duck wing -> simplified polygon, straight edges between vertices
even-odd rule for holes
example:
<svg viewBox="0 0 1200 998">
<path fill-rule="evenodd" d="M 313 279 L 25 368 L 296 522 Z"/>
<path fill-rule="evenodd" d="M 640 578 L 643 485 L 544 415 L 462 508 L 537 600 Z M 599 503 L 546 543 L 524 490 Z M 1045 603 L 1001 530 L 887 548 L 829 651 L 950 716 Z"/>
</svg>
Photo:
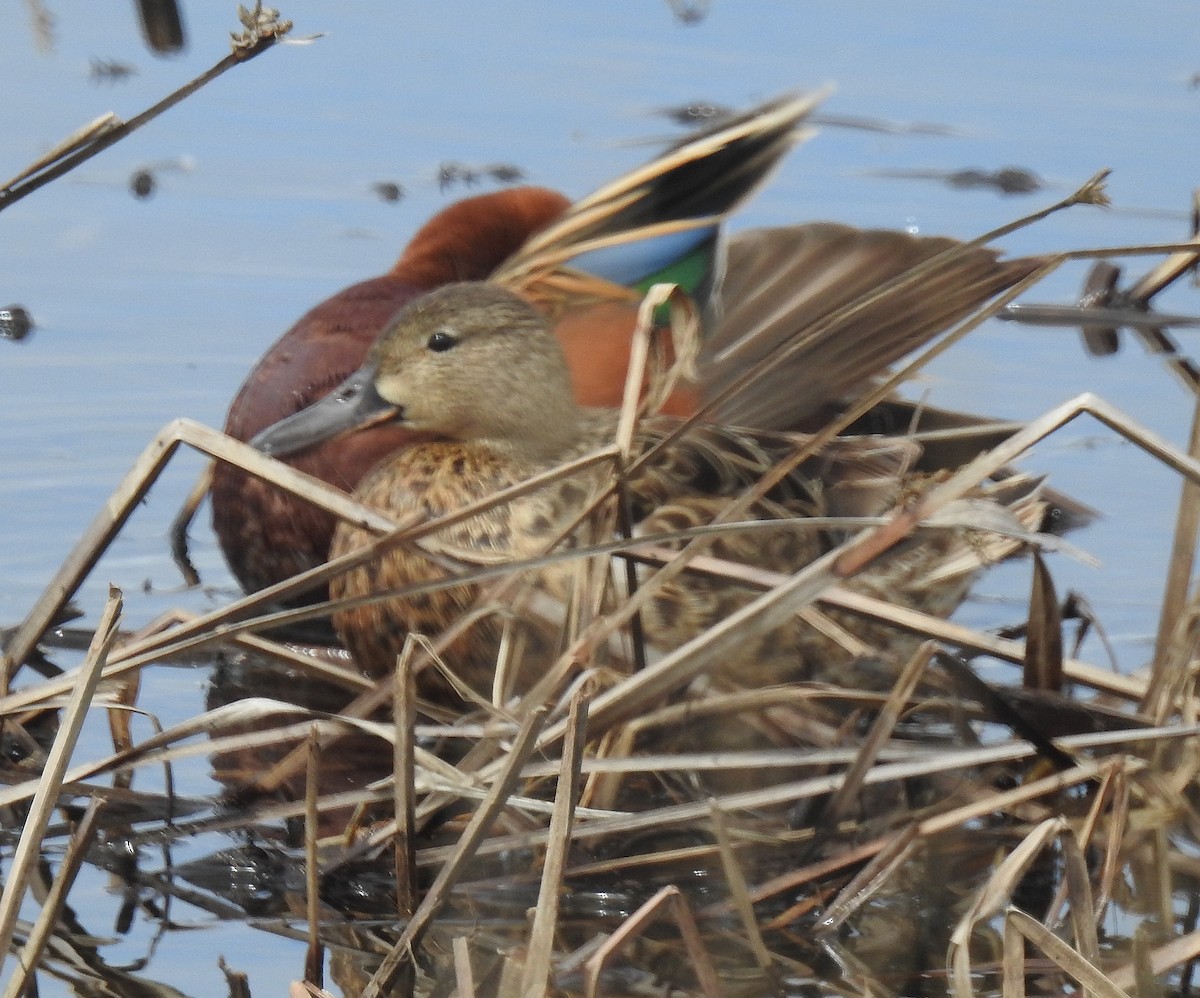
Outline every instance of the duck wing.
<svg viewBox="0 0 1200 998">
<path fill-rule="evenodd" d="M 884 230 L 865 230 L 834 223 L 811 224 L 745 231 L 729 241 L 720 319 L 700 357 L 701 395 L 714 404 L 710 418 L 740 425 L 774 429 L 797 428 L 827 405 L 880 375 L 891 364 L 934 337 L 1034 271 L 1044 260 L 1034 257 L 1003 260 L 992 248 L 966 247 L 957 240 Z M 907 280 L 923 264 L 928 268 Z"/>
<path fill-rule="evenodd" d="M 582 297 L 629 299 L 635 290 L 666 279 L 680 283 L 700 301 L 706 301 L 719 279 L 720 259 L 718 236 L 721 222 L 767 180 L 787 151 L 811 133 L 801 125 L 825 94 L 783 96 L 694 133 L 642 167 L 628 173 L 572 205 L 557 221 L 536 235 L 493 274 L 491 279 L 525 295 L 555 315 L 555 302 L 577 302 Z"/>
</svg>

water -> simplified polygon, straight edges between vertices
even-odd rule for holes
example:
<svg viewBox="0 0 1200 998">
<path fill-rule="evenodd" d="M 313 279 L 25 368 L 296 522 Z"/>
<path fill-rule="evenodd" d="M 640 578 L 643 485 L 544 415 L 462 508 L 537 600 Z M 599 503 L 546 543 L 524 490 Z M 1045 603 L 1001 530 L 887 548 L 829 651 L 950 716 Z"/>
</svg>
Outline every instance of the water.
<svg viewBox="0 0 1200 998">
<path fill-rule="evenodd" d="M 950 126 L 952 136 L 890 134 L 829 128 L 796 152 L 737 220 L 744 226 L 817 218 L 969 237 L 1056 199 L 1105 166 L 1115 209 L 1078 208 L 1002 241 L 1014 253 L 1183 239 L 1198 160 L 1197 7 L 1192 3 L 955 5 L 947 3 L 737 4 L 715 0 L 699 23 L 685 25 L 655 0 L 571 5 L 453 0 L 432 6 L 295 0 L 284 9 L 299 34 L 327 33 L 311 45 L 279 47 L 231 72 L 116 147 L 0 215 L 0 306 L 20 302 L 39 324 L 25 343 L 0 342 L 0 624 L 18 622 L 115 484 L 159 428 L 179 415 L 217 426 L 241 379 L 262 350 L 305 309 L 342 285 L 386 269 L 414 227 L 466 188 L 438 189 L 439 165 L 512 163 L 532 181 L 580 195 L 651 154 L 637 139 L 677 134 L 657 110 L 694 100 L 743 105 L 784 90 L 836 83 L 828 113 Z M 0 7 L 1 176 L 8 177 L 75 128 L 108 109 L 128 118 L 221 58 L 235 21 L 232 6 L 192 3 L 185 13 L 192 46 L 183 58 L 156 61 L 140 44 L 130 6 L 50 2 L 57 24 L 52 51 L 37 51 L 25 5 Z M 1174 476 L 1094 423 L 1082 422 L 1051 438 L 1026 462 L 1105 514 L 1078 541 L 1104 559 L 1101 571 L 1053 558 L 1059 588 L 1079 588 L 1097 608 L 1127 670 L 1143 664 L 1154 628 L 1177 491 Z M 918 386 L 935 403 L 1009 417 L 1030 418 L 1083 390 L 1095 391 L 1178 444 L 1185 439 L 1192 406 L 1168 373 L 1130 341 L 1114 360 L 1089 359 L 1072 333 L 991 324 L 934 366 Z M 203 606 L 226 597 L 232 585 L 205 524 L 195 530 L 194 555 L 212 593 L 182 594 L 163 539 L 166 525 L 201 464 L 194 457 L 174 465 L 86 585 L 80 601 L 94 619 L 110 580 L 127 591 L 126 623 L 141 624 L 173 605 Z M 882 170 L 998 168 L 1012 163 L 1036 172 L 1050 188 L 1022 198 L 875 175 Z M 210 942 L 262 990 L 298 973 L 294 949 L 267 955 L 261 937 L 225 931 Z M 166 670 L 142 696 L 172 720 L 200 707 L 205 676 L 196 670 Z M 1072 299 L 1086 267 L 1076 264 L 1053 276 L 1032 299 Z M 177 938 L 157 955 L 153 975 L 177 982 L 189 947 Z M 1015 600 L 1026 580 L 1024 567 L 989 577 L 982 596 Z M 91 59 L 115 59 L 135 66 L 138 74 L 118 84 L 90 80 Z M 165 163 L 154 195 L 138 202 L 126 188 L 134 170 Z M 1197 293 L 1180 285 L 1161 298 L 1167 311 L 1200 312 Z M 208 994 L 221 984 L 212 960 L 202 984 L 183 974 L 183 989 Z M 403 185 L 403 199 L 385 203 L 370 188 L 383 180 Z M 964 620 L 995 622 L 994 601 L 966 607 Z"/>
</svg>

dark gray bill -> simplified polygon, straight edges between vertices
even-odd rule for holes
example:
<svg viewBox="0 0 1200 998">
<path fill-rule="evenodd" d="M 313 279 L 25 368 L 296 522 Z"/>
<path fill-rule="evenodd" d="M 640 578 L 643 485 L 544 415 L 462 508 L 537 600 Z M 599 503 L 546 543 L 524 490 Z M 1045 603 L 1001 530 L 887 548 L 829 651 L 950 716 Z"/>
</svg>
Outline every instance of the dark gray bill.
<svg viewBox="0 0 1200 998">
<path fill-rule="evenodd" d="M 272 457 L 285 457 L 349 431 L 380 423 L 402 418 L 402 409 L 382 398 L 374 387 L 374 365 L 367 365 L 355 372 L 323 399 L 266 428 L 251 439 L 250 445 Z"/>
</svg>

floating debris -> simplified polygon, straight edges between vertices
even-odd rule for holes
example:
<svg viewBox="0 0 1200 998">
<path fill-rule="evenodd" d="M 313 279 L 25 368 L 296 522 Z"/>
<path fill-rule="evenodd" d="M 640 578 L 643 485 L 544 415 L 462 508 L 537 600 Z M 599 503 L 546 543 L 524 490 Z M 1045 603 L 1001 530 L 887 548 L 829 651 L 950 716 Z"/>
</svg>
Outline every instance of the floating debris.
<svg viewBox="0 0 1200 998">
<path fill-rule="evenodd" d="M 952 136 L 959 134 L 958 130 L 944 124 L 925 122 L 890 122 L 883 119 L 843 115 L 814 114 L 811 119 L 813 123 L 825 126 L 878 133 L 900 135 Z"/>
<path fill-rule="evenodd" d="M 518 183 L 526 179 L 526 172 L 514 164 L 499 163 L 483 167 L 482 171 L 500 184 L 511 184 Z"/>
<path fill-rule="evenodd" d="M 456 185 L 461 185 L 469 188 L 478 186 L 485 177 L 490 178 L 500 184 L 511 184 L 520 182 L 526 178 L 526 172 L 514 164 L 500 163 L 472 166 L 456 161 L 444 161 L 438 167 L 438 178 L 439 190 L 444 192 Z"/>
<path fill-rule="evenodd" d="M 1035 192 L 1044 189 L 1045 183 L 1034 173 L 1024 168 L 1006 167 L 992 172 L 972 169 L 957 171 L 948 175 L 946 179 L 949 186 L 966 189 L 991 187 L 1005 194 L 1021 194 Z"/>
<path fill-rule="evenodd" d="M 835 115 L 816 113 L 809 118 L 813 124 L 846 129 L 896 135 L 952 136 L 960 133 L 955 129 L 944 124 L 925 122 L 893 122 L 882 119 L 848 115 Z M 685 127 L 711 124 L 725 118 L 732 117 L 736 112 L 733 108 L 714 102 L 699 100 L 660 108 L 652 113 Z"/>
<path fill-rule="evenodd" d="M 139 168 L 130 175 L 128 183 L 129 190 L 138 199 L 148 198 L 157 190 L 159 173 L 172 172 L 188 173 L 195 169 L 196 162 L 193 157 L 184 155 L 171 159 L 159 161 Z"/>
<path fill-rule="evenodd" d="M 404 196 L 405 190 L 400 184 L 392 181 L 380 181 L 371 184 L 371 190 L 379 199 L 385 202 L 398 202 Z"/>
<path fill-rule="evenodd" d="M 137 68 L 131 64 L 113 60 L 93 58 L 90 62 L 89 76 L 93 83 L 118 83 L 123 82 L 138 74 Z"/>
<path fill-rule="evenodd" d="M 1003 194 L 1026 194 L 1045 189 L 1047 185 L 1039 176 L 1028 169 L 1010 166 L 991 171 L 976 169 L 966 169 L 951 171 L 932 169 L 906 169 L 867 171 L 865 175 L 886 178 L 903 179 L 936 180 L 956 189 L 970 189 L 991 188 Z"/>
<path fill-rule="evenodd" d="M 1097 306 L 1012 303 L 996 315 L 998 319 L 1030 325 L 1105 328 L 1120 326 L 1142 329 L 1151 329 L 1167 327 L 1200 328 L 1200 316 L 1158 312 L 1154 310 L 1128 305 L 1121 307 Z M 1107 348 L 1104 353 L 1116 352 Z"/>
<path fill-rule="evenodd" d="M 687 25 L 694 25 L 700 23 L 707 15 L 711 7 L 711 0 L 667 0 L 672 13 L 679 23 Z"/>
<path fill-rule="evenodd" d="M 147 169 L 138 169 L 130 176 L 129 189 L 135 198 L 144 199 L 152 195 L 157 185 L 153 172 Z"/>
<path fill-rule="evenodd" d="M 45 7 L 41 0 L 27 0 L 28 13 L 35 45 L 38 51 L 43 54 L 48 54 L 54 51 L 56 39 L 56 19 L 54 14 Z"/>
<path fill-rule="evenodd" d="M 0 309 L 0 338 L 19 342 L 25 339 L 31 332 L 34 326 L 30 313 L 22 306 L 13 304 Z"/>
<path fill-rule="evenodd" d="M 709 123 L 719 119 L 732 116 L 735 112 L 731 107 L 707 101 L 694 101 L 689 103 L 661 108 L 655 113 L 670 120 L 679 125 L 688 126 Z"/>
<path fill-rule="evenodd" d="M 439 190 L 444 192 L 458 184 L 468 187 L 474 187 L 479 183 L 480 177 L 479 171 L 456 161 L 447 161 L 440 164 L 438 170 L 438 178 Z"/>
</svg>

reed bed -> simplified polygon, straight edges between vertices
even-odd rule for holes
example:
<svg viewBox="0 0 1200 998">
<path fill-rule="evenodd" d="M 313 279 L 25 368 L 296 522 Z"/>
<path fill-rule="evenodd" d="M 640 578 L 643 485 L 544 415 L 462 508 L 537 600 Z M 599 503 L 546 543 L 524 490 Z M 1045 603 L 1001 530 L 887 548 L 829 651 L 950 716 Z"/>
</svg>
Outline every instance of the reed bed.
<svg viewBox="0 0 1200 998">
<path fill-rule="evenodd" d="M 810 523 L 846 538 L 801 571 L 784 576 L 713 558 L 706 543 L 726 532 L 747 529 L 742 496 L 701 532 L 548 551 L 541 559 L 454 574 L 486 586 L 478 608 L 440 635 L 414 635 L 387 680 L 370 682 L 336 653 L 288 644 L 279 629 L 338 610 L 331 602 L 279 612 L 278 602 L 445 526 L 449 519 L 396 521 L 213 430 L 179 419 L 146 448 L 26 618 L 6 636 L 0 716 L 13 746 L 0 795 L 5 829 L 19 829 L 0 900 L 0 952 L 7 957 L 4 996 L 28 994 L 45 974 L 87 993 L 132 993 L 134 975 L 103 960 L 103 947 L 63 910 L 82 865 L 105 865 L 96 843 L 163 847 L 216 832 L 228 837 L 206 862 L 139 872 L 138 890 L 155 895 L 164 932 L 174 901 L 307 944 L 291 993 L 360 995 L 921 994 L 1186 994 L 1199 947 L 1196 652 L 1200 615 L 1190 584 L 1200 488 L 1200 433 L 1186 454 L 1093 395 L 1078 396 L 1024 426 L 991 428 L 998 441 L 877 520 Z M 24 670 L 108 545 L 181 445 L 235 464 L 375 533 L 373 544 L 287 582 L 197 616 L 179 613 L 135 634 L 119 631 L 122 595 L 114 591 L 80 669 L 37 679 Z M 1075 550 L 1013 518 L 981 520 L 970 499 L 1041 440 L 1087 415 L 1172 469 L 1184 484 L 1155 657 L 1143 673 L 1122 676 L 1069 653 L 1060 604 L 1042 552 Z M 1032 551 L 1029 611 L 1017 636 L 979 632 L 845 586 L 898 546 L 916 547 L 948 534 L 964 537 L 981 562 Z M 522 648 L 504 643 L 491 696 L 463 690 L 459 703 L 423 699 L 423 676 L 454 673 L 446 649 L 483 619 L 524 604 L 530 573 L 555 561 L 586 566 L 573 612 L 562 615 L 560 653 L 537 663 L 532 686 L 512 688 Z M 685 572 L 754 590 L 740 610 L 675 648 L 645 647 L 631 624 L 659 586 Z M 765 682 L 738 682 L 746 650 L 798 615 L 827 634 L 856 666 Z M 217 661 L 209 710 L 135 741 L 126 720 L 154 684 L 158 666 L 184 654 Z M 759 493 L 1062 260 L 1065 254 L 927 349 L 764 476 Z M 1168 257 L 1131 292 L 1143 302 L 1195 263 L 1195 245 L 1124 248 Z M 629 392 L 623 430 L 612 447 L 585 460 L 612 467 L 611 493 L 619 493 L 645 397 Z M 86 711 L 108 712 L 114 750 L 105 757 L 68 764 Z M 207 758 L 224 791 L 217 800 L 174 791 L 172 766 L 194 756 Z M 1194 370 L 1161 330 L 1142 332 L 1171 372 L 1195 391 Z M 163 793 L 134 790 L 135 775 L 149 767 L 168 773 Z M 1048 211 L 1103 198 L 1100 176 Z M 1021 668 L 1007 684 L 979 678 L 984 660 Z M 239 877 L 269 884 L 270 905 L 233 885 Z M 637 584 L 614 597 L 610 582 L 637 563 Z M 245 978 L 221 961 L 231 995 L 249 994 Z M 53 179 L 44 163 L 12 183 Z M 683 305 L 676 337 L 692 335 Z M 655 354 L 647 320 L 643 363 Z"/>
<path fill-rule="evenodd" d="M 300 993 L 318 993 L 327 972 L 347 994 L 639 994 L 667 986 L 675 993 L 1051 993 L 1070 986 L 1101 994 L 1178 992 L 1198 945 L 1193 795 L 1196 772 L 1195 604 L 1186 597 L 1147 673 L 1123 677 L 1066 654 L 1058 600 L 1042 555 L 1035 554 L 1025 639 L 981 633 L 842 587 L 896 543 L 920 544 L 944 531 L 1002 535 L 1008 545 L 1038 551 L 1071 546 L 1009 522 L 979 524 L 961 513 L 962 498 L 1074 418 L 1089 414 L 1196 485 L 1200 463 L 1086 394 L 1022 427 L 888 516 L 858 524 L 825 556 L 790 577 L 723 563 L 703 553 L 705 536 L 747 527 L 736 514 L 697 537 L 626 540 L 473 573 L 489 587 L 480 609 L 442 634 L 412 638 L 392 680 L 371 684 L 338 658 L 308 653 L 262 633 L 335 608 L 263 613 L 278 598 L 435 529 L 440 523 L 395 522 L 204 427 L 177 420 L 151 444 L 25 621 L 8 636 L 6 665 L 23 663 L 179 444 L 240 464 L 380 533 L 365 551 L 197 618 L 180 614 L 138 634 L 117 634 L 118 593 L 81 670 L 11 686 L 0 704 L 7 728 L 19 731 L 56 716 L 54 745 L 9 768 L 0 806 L 24 824 L 0 906 L 0 925 L 17 969 L 6 992 L 16 995 L 38 971 L 82 982 L 103 975 L 55 914 L 97 834 L 143 845 L 249 828 L 278 861 L 302 863 L 306 877 L 282 891 L 287 909 L 256 927 L 309 940 Z M 419 698 L 421 672 L 452 667 L 441 654 L 458 632 L 509 605 L 530 571 L 552 558 L 624 560 L 659 566 L 618 603 L 581 599 L 604 611 L 564 622 L 563 650 L 529 690 L 467 696 L 457 709 Z M 66 767 L 70 739 L 87 704 L 117 715 L 135 705 L 156 664 L 182 654 L 215 656 L 235 659 L 250 689 L 137 743 L 117 724 L 111 756 Z M 897 634 L 873 647 L 850 640 L 855 659 L 870 658 L 872 670 L 747 687 L 726 666 L 770 628 L 798 613 L 817 621 L 831 610 L 852 637 L 857 614 Z M 667 569 L 707 574 L 760 591 L 739 611 L 678 648 L 631 650 L 626 623 Z M 135 772 L 206 755 L 227 791 L 219 803 L 132 790 Z M 186 876 L 164 867 L 154 889 L 227 918 L 245 918 L 236 896 L 188 886 Z M 32 926 L 16 918 L 37 878 L 31 860 L 59 842 L 70 848 Z M 1021 682 L 985 684 L 972 666 L 982 655 L 1023 667 Z M 310 703 L 281 700 L 279 676 L 302 677 L 321 693 Z M 213 861 L 241 863 L 237 849 Z"/>
</svg>

